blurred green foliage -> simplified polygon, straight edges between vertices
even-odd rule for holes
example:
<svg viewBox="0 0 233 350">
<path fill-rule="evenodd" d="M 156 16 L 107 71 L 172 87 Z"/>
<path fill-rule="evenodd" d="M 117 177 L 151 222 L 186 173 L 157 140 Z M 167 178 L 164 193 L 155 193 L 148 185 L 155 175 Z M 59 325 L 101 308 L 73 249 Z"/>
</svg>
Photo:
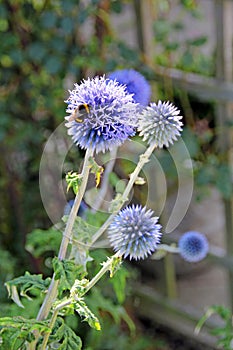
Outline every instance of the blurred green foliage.
<svg viewBox="0 0 233 350">
<path fill-rule="evenodd" d="M 214 71 L 214 64 L 213 55 L 208 55 L 202 50 L 208 40 L 206 33 L 200 34 L 196 36 L 188 37 L 182 33 L 186 31 L 188 24 L 188 19 L 192 20 L 193 26 L 199 23 L 204 20 L 203 15 L 197 2 L 192 0 L 181 0 L 179 4 L 177 2 L 176 6 L 179 7 L 179 11 L 174 11 L 172 16 L 171 11 L 172 4 L 169 4 L 168 0 L 162 0 L 160 6 L 158 6 L 158 14 L 153 26 L 155 42 L 157 49 L 157 53 L 154 59 L 155 63 L 163 66 L 177 68 L 189 72 L 199 73 L 203 75 L 213 75 Z"/>
</svg>

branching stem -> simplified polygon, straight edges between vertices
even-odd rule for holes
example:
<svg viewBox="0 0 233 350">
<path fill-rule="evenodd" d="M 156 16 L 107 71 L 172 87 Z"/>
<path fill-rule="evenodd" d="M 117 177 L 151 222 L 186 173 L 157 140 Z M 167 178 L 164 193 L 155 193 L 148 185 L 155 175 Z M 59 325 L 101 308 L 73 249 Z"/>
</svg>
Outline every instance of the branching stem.
<svg viewBox="0 0 233 350">
<path fill-rule="evenodd" d="M 65 259 L 68 245 L 72 237 L 72 231 L 76 216 L 82 199 L 85 192 L 86 187 L 88 179 L 90 168 L 90 163 L 89 159 L 94 154 L 92 148 L 88 148 L 85 156 L 82 173 L 81 174 L 82 181 L 69 216 L 63 236 L 58 256 L 59 260 Z M 59 280 L 55 280 L 55 276 L 54 274 L 47 294 L 41 307 L 36 320 L 44 320 L 48 315 L 50 311 L 52 304 L 57 296 L 57 292 Z"/>
<path fill-rule="evenodd" d="M 139 161 L 133 173 L 131 173 L 129 181 L 120 199 L 119 203 L 115 209 L 114 211 L 100 228 L 93 236 L 92 238 L 91 245 L 93 245 L 105 231 L 111 223 L 113 220 L 115 216 L 119 211 L 127 200 L 130 192 L 140 172 L 144 165 L 148 162 L 151 155 L 156 147 L 156 145 L 155 144 L 151 144 L 147 149 L 144 154 L 140 155 Z"/>
</svg>

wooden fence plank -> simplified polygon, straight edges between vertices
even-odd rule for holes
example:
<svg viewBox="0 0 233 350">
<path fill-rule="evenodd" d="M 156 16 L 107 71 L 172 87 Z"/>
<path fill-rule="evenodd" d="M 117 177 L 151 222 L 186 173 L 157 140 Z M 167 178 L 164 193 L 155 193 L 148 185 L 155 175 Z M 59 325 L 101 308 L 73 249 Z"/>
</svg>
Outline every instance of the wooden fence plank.
<svg viewBox="0 0 233 350">
<path fill-rule="evenodd" d="M 176 331 L 201 343 L 212 347 L 210 349 L 217 349 L 215 337 L 209 334 L 210 330 L 223 324 L 219 319 L 215 318 L 208 320 L 202 330 L 199 334 L 195 334 L 194 330 L 198 322 L 203 315 L 203 314 L 190 306 L 184 305 L 178 302 L 162 296 L 153 288 L 137 283 L 134 287 L 134 294 L 136 298 L 135 302 L 137 306 L 137 311 L 140 316 L 148 318 L 165 326 L 170 327 Z"/>
<path fill-rule="evenodd" d="M 200 74 L 189 73 L 176 69 L 159 66 L 153 66 L 153 68 L 156 78 L 162 81 L 166 79 L 171 79 L 174 86 L 178 87 L 196 95 L 200 100 L 209 101 L 220 101 L 224 102 L 231 101 L 233 102 L 233 83 L 228 82 L 224 81 L 219 82 L 219 80 L 215 78 L 201 76 Z"/>
<path fill-rule="evenodd" d="M 233 25 L 232 21 L 233 11 L 233 4 L 231 0 L 225 0 L 220 2 L 217 0 L 215 2 L 215 16 L 216 26 L 217 48 L 216 75 L 219 82 L 226 82 L 231 84 L 233 81 Z M 229 123 L 233 118 L 233 105 L 231 100 L 224 102 L 219 101 L 217 108 L 217 115 L 216 115 L 220 132 L 218 135 L 218 143 L 220 151 L 231 169 L 232 165 L 231 165 L 233 149 L 233 141 L 232 128 L 229 128 Z M 226 247 L 228 255 L 233 255 L 233 193 L 229 199 L 224 200 L 226 229 Z M 233 272 L 228 269 L 229 277 L 229 293 L 231 297 L 231 308 L 233 312 Z M 228 181 L 232 181 L 231 175 Z"/>
</svg>

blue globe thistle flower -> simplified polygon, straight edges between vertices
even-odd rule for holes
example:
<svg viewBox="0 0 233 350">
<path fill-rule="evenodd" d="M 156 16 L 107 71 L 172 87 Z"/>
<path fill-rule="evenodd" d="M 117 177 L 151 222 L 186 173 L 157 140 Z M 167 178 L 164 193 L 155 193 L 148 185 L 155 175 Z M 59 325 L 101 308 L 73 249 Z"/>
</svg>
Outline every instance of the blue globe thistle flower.
<svg viewBox="0 0 233 350">
<path fill-rule="evenodd" d="M 128 255 L 130 259 L 134 259 L 137 260 L 146 258 L 149 255 L 156 249 L 161 237 L 161 225 L 157 223 L 159 217 L 152 217 L 153 211 L 139 205 L 133 205 L 130 207 L 126 207 L 118 213 L 109 227 L 108 232 L 108 237 L 115 252 L 119 252 L 125 259 Z"/>
<path fill-rule="evenodd" d="M 127 88 L 128 93 L 133 94 L 133 98 L 135 102 L 141 104 L 139 105 L 145 106 L 149 104 L 151 93 L 151 88 L 149 84 L 143 75 L 136 71 L 132 69 L 125 69 L 123 70 L 118 70 L 109 74 L 109 79 L 115 80 L 122 84 L 126 85 L 126 90 Z"/>
<path fill-rule="evenodd" d="M 75 84 L 74 90 L 69 91 L 70 95 L 67 101 L 68 107 L 66 111 L 70 116 L 66 117 L 68 130 L 68 134 L 72 136 L 73 142 L 85 150 L 90 146 L 97 152 L 104 152 L 111 149 L 116 146 L 120 146 L 125 140 L 134 135 L 138 120 L 138 106 L 134 101 L 132 96 L 126 92 L 126 87 L 121 85 L 117 82 L 98 76 L 92 79 L 83 80 L 80 84 Z M 79 114 L 79 109 L 82 112 Z"/>
<path fill-rule="evenodd" d="M 169 144 L 173 144 L 173 143 L 181 133 L 183 124 L 180 120 L 183 116 L 179 116 L 180 112 L 172 103 L 168 102 L 164 102 L 158 101 L 158 103 L 152 103 L 144 109 L 139 118 L 139 125 L 138 130 L 140 133 L 139 135 L 143 137 L 143 140 L 148 142 L 148 144 L 155 143 L 157 147 L 161 148 L 164 146 L 169 147 Z"/>
<path fill-rule="evenodd" d="M 204 259 L 206 256 L 209 250 L 209 246 L 206 236 L 201 233 L 194 231 L 190 231 L 183 234 L 179 240 L 178 245 L 178 246 L 181 257 L 185 260 L 189 262 L 198 262 Z"/>
</svg>

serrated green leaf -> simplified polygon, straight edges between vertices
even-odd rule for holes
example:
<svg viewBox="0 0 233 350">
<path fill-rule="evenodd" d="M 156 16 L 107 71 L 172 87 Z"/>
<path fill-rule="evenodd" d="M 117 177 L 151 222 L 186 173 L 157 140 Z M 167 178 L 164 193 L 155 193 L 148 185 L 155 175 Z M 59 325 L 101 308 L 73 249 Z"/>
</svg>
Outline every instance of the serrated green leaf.
<svg viewBox="0 0 233 350">
<path fill-rule="evenodd" d="M 68 350 L 81 350 L 82 346 L 82 342 L 80 338 L 70 327 L 65 324 L 63 318 L 59 317 L 56 322 L 55 326 L 51 335 L 50 334 L 48 345 L 49 345 L 49 349 Z"/>
<path fill-rule="evenodd" d="M 61 296 L 64 290 L 70 290 L 74 283 L 76 279 L 80 277 L 82 278 L 83 277 L 85 273 L 82 266 L 78 265 L 76 265 L 74 261 L 68 260 L 64 260 L 60 261 L 56 256 L 53 260 L 53 266 L 56 280 L 60 280 L 58 291 L 59 291 L 59 296 Z"/>
<path fill-rule="evenodd" d="M 5 283 L 9 295 L 16 304 L 21 307 L 24 307 L 20 300 L 19 295 L 25 297 L 30 300 L 31 296 L 30 295 L 35 296 L 41 293 L 45 293 L 47 290 L 49 286 L 50 282 L 50 278 L 43 279 L 42 274 L 35 275 L 37 274 L 32 275 L 28 272 L 25 272 L 25 275 L 14 279 Z"/>
<path fill-rule="evenodd" d="M 38 321 L 34 319 L 26 319 L 22 317 L 18 316 L 19 317 L 8 317 L 0 318 L 0 335 L 2 343 L 3 349 L 9 349 L 13 350 L 22 349 L 20 350 L 26 349 L 25 343 L 29 341 L 29 343 L 35 339 L 34 334 L 36 330 L 41 334 L 49 332 L 50 330 L 48 326 L 48 321 Z"/>
<path fill-rule="evenodd" d="M 62 236 L 62 232 L 52 227 L 46 230 L 38 229 L 33 230 L 32 232 L 27 235 L 26 248 L 34 257 L 40 257 L 45 253 L 49 251 L 53 251 L 57 253 L 59 248 Z"/>
</svg>

